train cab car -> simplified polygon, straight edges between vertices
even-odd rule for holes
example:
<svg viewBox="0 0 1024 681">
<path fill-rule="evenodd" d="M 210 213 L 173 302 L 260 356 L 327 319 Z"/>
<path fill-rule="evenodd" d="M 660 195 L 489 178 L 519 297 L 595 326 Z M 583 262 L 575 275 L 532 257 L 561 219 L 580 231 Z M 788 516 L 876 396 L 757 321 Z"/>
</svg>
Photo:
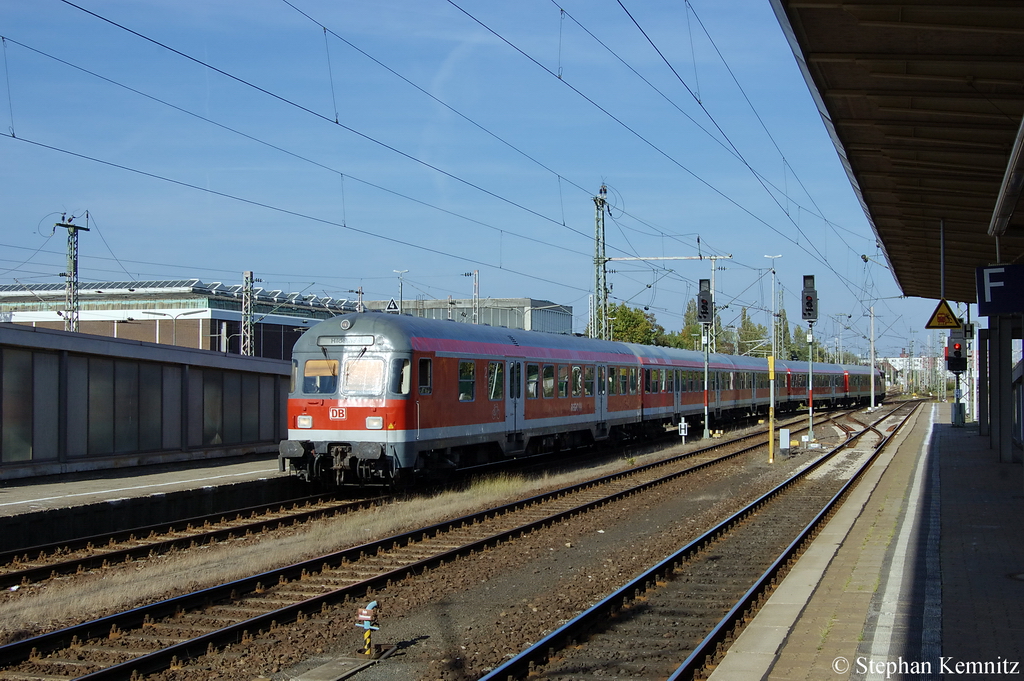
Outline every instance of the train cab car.
<svg viewBox="0 0 1024 681">
<path fill-rule="evenodd" d="M 378 313 L 347 314 L 321 323 L 304 333 L 293 349 L 292 386 L 288 401 L 288 439 L 279 446 L 279 463 L 306 479 L 342 484 L 389 484 L 440 476 L 453 469 L 491 462 L 505 457 L 589 444 L 641 421 L 641 376 L 636 355 L 623 344 L 569 336 Z"/>
<path fill-rule="evenodd" d="M 683 421 L 718 423 L 767 412 L 770 403 L 767 361 L 762 358 L 711 354 L 705 376 L 703 353 L 562 335 L 379 313 L 353 313 L 327 320 L 306 331 L 293 348 L 291 387 L 287 405 L 288 439 L 279 444 L 279 464 L 307 480 L 339 485 L 403 484 L 444 476 L 452 470 L 519 456 L 575 448 L 606 440 L 638 439 L 663 433 Z M 869 368 L 814 363 L 814 406 L 867 402 Z M 784 413 L 805 406 L 808 399 L 806 362 L 779 362 L 776 367 L 776 408 Z"/>
</svg>

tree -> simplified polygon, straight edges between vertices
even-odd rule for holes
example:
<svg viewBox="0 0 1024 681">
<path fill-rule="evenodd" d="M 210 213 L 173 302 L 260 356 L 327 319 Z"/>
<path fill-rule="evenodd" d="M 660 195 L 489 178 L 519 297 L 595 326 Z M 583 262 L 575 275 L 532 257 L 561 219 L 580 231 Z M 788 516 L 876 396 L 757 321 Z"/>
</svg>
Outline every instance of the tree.
<svg viewBox="0 0 1024 681">
<path fill-rule="evenodd" d="M 789 360 L 793 349 L 794 340 L 791 334 L 787 314 L 784 307 L 779 312 L 777 320 L 778 328 L 777 357 L 785 360 Z"/>
<path fill-rule="evenodd" d="M 629 306 L 623 302 L 609 307 L 609 317 L 612 340 L 650 345 L 664 344 L 665 331 L 663 327 L 657 323 L 654 315 Z"/>
<path fill-rule="evenodd" d="M 767 355 L 770 351 L 770 338 L 768 334 L 768 329 L 764 326 L 753 322 L 747 312 L 747 307 L 742 307 L 741 312 L 741 320 L 737 332 L 737 342 L 739 354 L 752 355 Z"/>
<path fill-rule="evenodd" d="M 667 346 L 690 350 L 701 349 L 700 341 L 701 331 L 701 326 L 697 319 L 697 304 L 695 299 L 690 299 L 684 312 L 683 325 L 680 332 L 666 333 L 664 339 Z"/>
</svg>

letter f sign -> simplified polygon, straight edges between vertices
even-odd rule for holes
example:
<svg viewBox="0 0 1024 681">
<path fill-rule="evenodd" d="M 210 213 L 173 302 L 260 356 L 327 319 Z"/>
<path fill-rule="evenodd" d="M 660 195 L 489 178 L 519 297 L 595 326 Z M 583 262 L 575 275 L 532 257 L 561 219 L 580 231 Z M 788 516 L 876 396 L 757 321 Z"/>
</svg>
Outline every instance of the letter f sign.
<svg viewBox="0 0 1024 681">
<path fill-rule="evenodd" d="M 996 287 L 1003 287 L 1005 282 L 999 281 L 992 282 L 991 275 L 997 273 L 1003 273 L 1006 268 L 992 268 L 990 269 L 985 269 L 983 275 L 984 279 L 985 301 L 987 303 L 992 303 L 992 289 Z"/>
</svg>

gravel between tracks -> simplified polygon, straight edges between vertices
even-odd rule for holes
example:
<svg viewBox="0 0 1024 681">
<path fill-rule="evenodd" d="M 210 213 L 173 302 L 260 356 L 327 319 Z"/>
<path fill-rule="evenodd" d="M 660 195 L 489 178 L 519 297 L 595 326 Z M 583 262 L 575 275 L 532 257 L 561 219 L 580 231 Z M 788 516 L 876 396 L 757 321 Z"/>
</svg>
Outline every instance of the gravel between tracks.
<svg viewBox="0 0 1024 681">
<path fill-rule="evenodd" d="M 777 460 L 776 465 L 730 463 L 684 478 L 637 497 L 592 512 L 401 583 L 371 596 L 381 603 L 381 628 L 373 642 L 399 645 L 398 654 L 358 674 L 359 681 L 391 681 L 410 679 L 454 680 L 475 679 L 509 655 L 514 654 L 743 505 L 759 496 L 812 458 L 806 453 Z M 199 679 L 290 679 L 337 656 L 351 656 L 362 644 L 361 631 L 354 626 L 355 602 L 297 624 L 279 627 L 235 655 L 231 649 L 156 678 L 180 681 Z"/>
<path fill-rule="evenodd" d="M 752 500 L 811 458 L 807 453 L 776 460 L 776 465 L 730 463 L 678 480 L 646 494 L 581 516 L 398 584 L 371 597 L 380 601 L 382 629 L 373 641 L 399 645 L 398 654 L 358 674 L 359 681 L 392 681 L 398 679 L 473 679 L 599 599 L 742 504 Z M 361 631 L 354 626 L 355 603 L 259 634 L 255 643 L 200 658 L 181 669 L 168 671 L 153 678 L 181 680 L 206 679 L 290 679 L 337 656 L 351 656 L 362 644 Z M 114 567 L 86 577 L 84 581 L 146 581 L 160 559 Z M 173 596 L 196 584 L 197 573 L 178 573 L 176 588 L 135 597 L 136 604 Z M 25 622 L 25 629 L 0 631 L 0 637 L 10 640 L 68 623 L 55 620 L 48 622 Z M 212 549 L 245 565 L 247 575 L 259 570 L 236 556 L 237 542 Z M 22 599 L 5 596 L 5 611 Z M 88 614 L 97 617 L 115 610 L 100 608 Z M 57 582 L 33 590 L 59 589 Z"/>
</svg>

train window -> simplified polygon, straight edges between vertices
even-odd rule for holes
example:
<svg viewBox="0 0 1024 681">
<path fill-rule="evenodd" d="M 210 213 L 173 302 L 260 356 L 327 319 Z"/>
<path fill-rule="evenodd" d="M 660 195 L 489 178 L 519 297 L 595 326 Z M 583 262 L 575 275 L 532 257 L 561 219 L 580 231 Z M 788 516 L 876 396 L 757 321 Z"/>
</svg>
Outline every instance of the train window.
<svg viewBox="0 0 1024 681">
<path fill-rule="evenodd" d="M 432 360 L 429 358 L 420 358 L 418 364 L 418 387 L 420 395 L 430 395 L 432 392 Z"/>
<path fill-rule="evenodd" d="M 338 360 L 322 359 L 314 359 L 305 361 L 304 369 L 303 392 L 307 394 L 335 394 L 338 386 L 338 374 L 339 364 Z"/>
<path fill-rule="evenodd" d="M 594 385 L 595 375 L 593 366 L 586 366 L 584 369 L 584 397 L 592 397 L 594 393 Z M 598 384 L 600 387 L 600 380 Z"/>
<path fill-rule="evenodd" d="M 617 395 L 619 392 L 619 375 L 617 367 L 608 367 L 608 395 Z"/>
<path fill-rule="evenodd" d="M 519 399 L 521 395 L 522 363 L 517 361 L 509 361 L 509 399 Z"/>
<path fill-rule="evenodd" d="M 476 366 L 474 361 L 459 361 L 459 377 L 458 388 L 460 401 L 473 401 L 475 398 L 475 370 Z"/>
<path fill-rule="evenodd" d="M 558 395 L 560 398 L 568 396 L 569 384 L 569 369 L 568 365 L 559 365 L 558 370 Z"/>
<path fill-rule="evenodd" d="M 572 397 L 582 397 L 583 386 L 582 367 L 573 365 L 571 370 L 572 388 Z"/>
<path fill-rule="evenodd" d="M 629 372 L 629 390 L 631 395 L 636 395 L 638 388 L 638 367 L 630 367 Z"/>
<path fill-rule="evenodd" d="M 494 400 L 498 400 L 503 398 L 504 388 L 504 362 L 500 361 L 493 361 L 488 363 L 488 374 L 487 378 L 489 399 Z"/>
<path fill-rule="evenodd" d="M 620 370 L 620 395 L 626 395 L 630 394 L 629 387 L 629 373 L 632 369 L 635 373 L 635 369 L 623 367 Z M 634 384 L 635 382 L 635 376 L 634 378 Z M 635 395 L 635 388 L 634 393 Z"/>
<path fill-rule="evenodd" d="M 378 395 L 383 392 L 385 367 L 383 360 L 376 358 L 353 358 L 345 361 L 343 390 L 346 395 Z"/>
<path fill-rule="evenodd" d="M 391 379 L 390 392 L 401 395 L 405 395 L 409 394 L 411 381 L 410 360 L 402 358 L 393 358 L 391 368 Z"/>
<path fill-rule="evenodd" d="M 298 366 L 298 360 L 292 359 L 291 375 L 290 382 L 290 393 L 295 393 L 297 384 Z"/>
<path fill-rule="evenodd" d="M 671 370 L 667 370 L 667 391 L 673 393 L 676 391 L 676 387 L 677 383 L 676 378 L 677 370 L 673 370 L 669 369 Z"/>
<path fill-rule="evenodd" d="M 526 397 L 531 399 L 539 397 L 538 385 L 539 377 L 539 365 L 535 364 L 527 364 L 526 393 Z"/>
<path fill-rule="evenodd" d="M 607 368 L 604 366 L 597 366 L 597 381 L 596 386 L 598 395 L 604 395 L 608 386 L 607 382 Z"/>
<path fill-rule="evenodd" d="M 668 371 L 664 369 L 660 369 L 659 371 L 660 391 L 664 392 L 668 391 L 667 375 Z"/>
<path fill-rule="evenodd" d="M 554 365 L 547 364 L 543 366 L 542 383 L 543 396 L 546 398 L 550 398 L 554 397 L 555 385 L 555 369 Z"/>
</svg>

